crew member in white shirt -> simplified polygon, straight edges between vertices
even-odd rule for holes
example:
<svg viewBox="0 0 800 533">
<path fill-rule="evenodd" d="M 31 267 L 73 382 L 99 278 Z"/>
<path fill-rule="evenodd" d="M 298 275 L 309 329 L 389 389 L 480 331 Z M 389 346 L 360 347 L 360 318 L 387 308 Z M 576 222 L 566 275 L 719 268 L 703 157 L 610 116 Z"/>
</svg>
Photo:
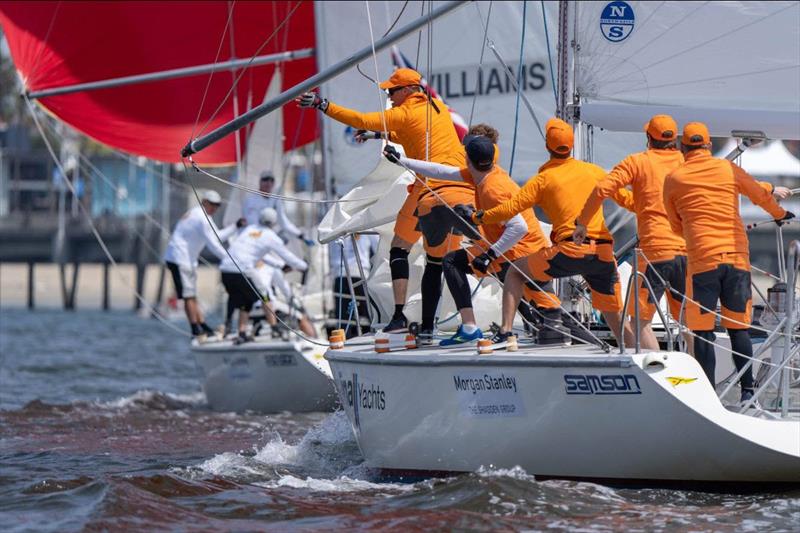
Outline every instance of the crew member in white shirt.
<svg viewBox="0 0 800 533">
<path fill-rule="evenodd" d="M 219 231 L 212 218 L 221 204 L 221 196 L 211 189 L 202 193 L 201 205 L 195 207 L 186 212 L 176 225 L 164 254 L 164 259 L 173 279 L 177 298 L 184 300 L 185 313 L 190 324 L 192 335 L 214 334 L 213 330 L 207 325 L 197 302 L 197 273 L 198 259 L 204 247 L 208 247 L 218 258 L 222 259 L 228 256 L 219 241 L 225 241 L 236 232 L 237 226 L 242 228 L 245 224 L 243 219 Z"/>
<path fill-rule="evenodd" d="M 350 307 L 352 300 L 350 289 L 350 281 L 347 276 L 348 269 L 352 278 L 353 288 L 356 298 L 359 316 L 362 320 L 368 317 L 366 294 L 363 285 L 358 283 L 362 281 L 361 269 L 367 276 L 371 269 L 371 258 L 378 252 L 379 236 L 370 234 L 356 234 L 355 238 L 357 243 L 358 257 L 355 252 L 352 239 L 348 237 L 343 239 L 332 242 L 329 246 L 329 262 L 331 275 L 333 279 L 334 311 L 339 322 L 336 326 L 340 328 L 345 324 L 346 336 L 350 338 L 358 333 L 355 327 L 355 313 L 350 320 Z M 362 266 L 359 271 L 359 258 Z"/>
<path fill-rule="evenodd" d="M 290 237 L 301 239 L 307 246 L 314 246 L 314 241 L 306 237 L 301 230 L 290 221 L 286 213 L 284 204 L 281 199 L 269 196 L 264 196 L 254 193 L 249 193 L 245 199 L 243 205 L 243 217 L 247 219 L 247 224 L 257 224 L 259 215 L 264 208 L 271 208 L 275 210 L 277 214 L 277 223 L 280 228 L 279 232 L 285 235 L 287 241 Z M 263 193 L 268 195 L 272 193 L 275 183 L 275 177 L 270 173 L 266 171 L 261 174 L 259 184 L 259 190 Z"/>
<path fill-rule="evenodd" d="M 300 300 L 296 298 L 290 285 L 284 274 L 292 271 L 292 267 L 278 257 L 270 254 L 263 257 L 261 261 L 257 262 L 253 279 L 259 291 L 266 296 L 262 304 L 265 309 L 265 317 L 270 326 L 275 326 L 277 322 L 274 313 L 276 306 L 285 301 L 285 306 L 281 309 L 297 318 L 299 329 L 306 335 L 313 337 L 317 336 L 316 330 Z M 283 301 L 278 301 L 277 290 L 283 295 Z"/>
<path fill-rule="evenodd" d="M 231 244 L 228 250 L 229 257 L 225 257 L 221 263 L 222 282 L 231 300 L 233 308 L 239 309 L 238 331 L 240 336 L 234 341 L 238 344 L 252 339 L 247 336 L 247 327 L 249 320 L 249 313 L 254 303 L 263 297 L 257 291 L 252 279 L 257 264 L 266 254 L 275 253 L 292 268 L 301 271 L 307 270 L 307 264 L 288 250 L 281 239 L 271 228 L 277 220 L 277 211 L 271 208 L 263 208 L 259 215 L 258 223 L 246 226 Z"/>
</svg>

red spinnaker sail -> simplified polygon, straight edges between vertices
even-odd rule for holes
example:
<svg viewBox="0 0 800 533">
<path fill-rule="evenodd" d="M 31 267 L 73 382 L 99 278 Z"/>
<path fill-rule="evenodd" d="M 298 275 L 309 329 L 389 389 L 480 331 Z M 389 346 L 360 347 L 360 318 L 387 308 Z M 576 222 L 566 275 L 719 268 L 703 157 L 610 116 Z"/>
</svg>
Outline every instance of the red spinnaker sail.
<svg viewBox="0 0 800 533">
<path fill-rule="evenodd" d="M 313 2 L 212 1 L 132 2 L 25 2 L 1 1 L 0 20 L 16 66 L 24 80 L 27 91 L 31 91 L 192 66 L 315 47 Z M 233 85 L 232 71 L 214 72 L 203 104 L 209 74 L 43 98 L 39 103 L 62 120 L 96 140 L 126 152 L 168 162 L 180 161 L 180 149 L 192 138 L 216 128 L 235 117 L 233 97 L 224 98 Z M 317 116 L 288 105 L 283 108 L 285 151 L 318 138 Z M 237 84 L 238 114 L 262 102 L 276 65 L 249 68 Z M 194 156 L 199 163 L 224 164 L 236 161 L 235 136 L 231 135 Z M 282 63 L 282 86 L 288 88 L 316 73 L 314 57 Z M 246 130 L 240 130 L 241 146 L 246 146 Z M 234 12 L 226 34 L 230 6 Z M 275 33 L 261 51 L 257 49 Z"/>
</svg>

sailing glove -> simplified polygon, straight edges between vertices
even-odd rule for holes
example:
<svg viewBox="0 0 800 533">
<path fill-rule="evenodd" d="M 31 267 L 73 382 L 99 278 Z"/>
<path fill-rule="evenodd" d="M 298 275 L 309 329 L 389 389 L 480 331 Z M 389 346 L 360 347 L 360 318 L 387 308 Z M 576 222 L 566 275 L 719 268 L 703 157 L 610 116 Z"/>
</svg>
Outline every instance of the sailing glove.
<svg viewBox="0 0 800 533">
<path fill-rule="evenodd" d="M 371 139 L 382 139 L 382 133 L 360 129 L 356 131 L 354 135 L 354 139 L 358 144 L 363 143 Z"/>
<path fill-rule="evenodd" d="M 247 219 L 242 217 L 237 220 L 236 225 L 237 228 L 242 228 L 246 226 L 247 226 Z"/>
<path fill-rule="evenodd" d="M 488 269 L 492 262 L 496 257 L 494 250 L 490 247 L 486 252 L 474 258 L 471 263 L 473 269 L 482 273 L 485 274 L 487 273 Z"/>
<path fill-rule="evenodd" d="M 399 164 L 400 159 L 401 155 L 394 147 L 390 145 L 386 145 L 383 150 L 383 153 L 387 160 L 395 164 Z"/>
<path fill-rule="evenodd" d="M 320 97 L 317 93 L 311 92 L 307 92 L 298 97 L 296 101 L 301 108 L 315 108 L 325 112 L 328 106 L 328 100 Z"/>
<path fill-rule="evenodd" d="M 775 221 L 776 225 L 781 226 L 787 222 L 791 219 L 795 218 L 795 214 L 787 210 L 785 215 L 780 219 L 776 219 Z"/>
</svg>

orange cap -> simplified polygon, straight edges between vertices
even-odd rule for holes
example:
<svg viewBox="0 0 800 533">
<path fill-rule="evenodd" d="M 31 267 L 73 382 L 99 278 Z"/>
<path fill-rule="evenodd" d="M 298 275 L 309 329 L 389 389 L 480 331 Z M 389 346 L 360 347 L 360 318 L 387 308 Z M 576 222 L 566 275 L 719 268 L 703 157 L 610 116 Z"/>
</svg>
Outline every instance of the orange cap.
<svg viewBox="0 0 800 533">
<path fill-rule="evenodd" d="M 681 140 L 682 144 L 689 146 L 698 146 L 708 144 L 710 144 L 710 136 L 707 128 L 705 124 L 698 122 L 692 122 L 684 125 L 683 135 Z"/>
<path fill-rule="evenodd" d="M 678 129 L 675 121 L 670 115 L 654 115 L 644 126 L 644 130 L 652 139 L 663 141 L 671 141 L 676 139 Z"/>
<path fill-rule="evenodd" d="M 397 68 L 389 79 L 380 83 L 379 87 L 382 89 L 390 89 L 396 87 L 400 87 L 420 85 L 421 81 L 421 75 L 415 70 L 407 68 Z"/>
<path fill-rule="evenodd" d="M 548 149 L 559 154 L 569 154 L 573 147 L 574 137 L 573 130 L 571 126 L 563 120 L 556 118 L 551 118 L 546 124 L 546 145 Z"/>
</svg>

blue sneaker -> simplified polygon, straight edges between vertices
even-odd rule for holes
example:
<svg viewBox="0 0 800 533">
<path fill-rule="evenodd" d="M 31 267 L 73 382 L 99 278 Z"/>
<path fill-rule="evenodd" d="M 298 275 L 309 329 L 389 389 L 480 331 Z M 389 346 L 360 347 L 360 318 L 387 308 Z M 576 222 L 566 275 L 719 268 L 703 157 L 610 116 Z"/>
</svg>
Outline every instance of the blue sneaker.
<svg viewBox="0 0 800 533">
<path fill-rule="evenodd" d="M 464 332 L 462 324 L 452 337 L 441 341 L 439 345 L 442 346 L 449 346 L 477 341 L 483 337 L 483 333 L 480 329 L 476 329 L 474 332 L 469 334 Z"/>
</svg>

